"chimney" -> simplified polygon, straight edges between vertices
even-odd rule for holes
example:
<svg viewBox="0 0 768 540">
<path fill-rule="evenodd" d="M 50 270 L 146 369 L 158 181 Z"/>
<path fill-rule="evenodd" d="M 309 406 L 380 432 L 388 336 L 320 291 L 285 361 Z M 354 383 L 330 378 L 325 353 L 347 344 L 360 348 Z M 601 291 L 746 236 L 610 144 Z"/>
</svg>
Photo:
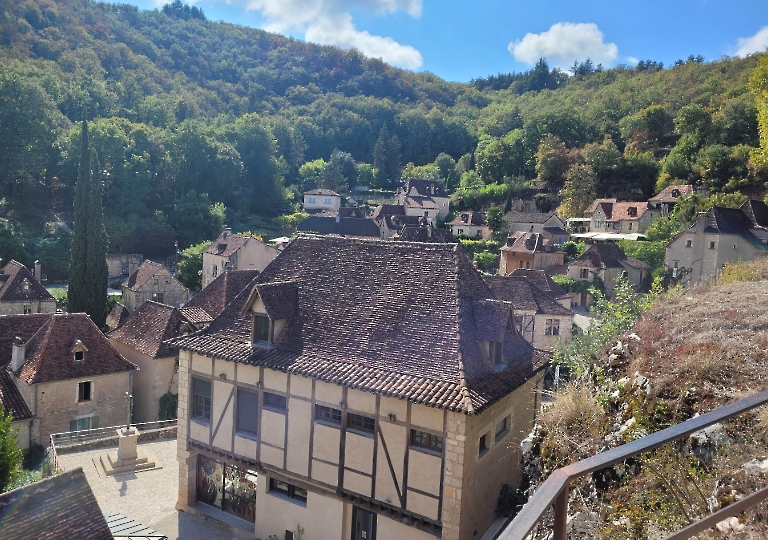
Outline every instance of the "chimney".
<svg viewBox="0 0 768 540">
<path fill-rule="evenodd" d="M 230 227 L 228 227 L 224 229 L 223 234 L 223 239 L 226 239 L 228 236 L 232 234 L 232 228 Z"/>
<path fill-rule="evenodd" d="M 17 372 L 25 362 L 25 346 L 20 337 L 16 337 L 12 346 L 12 361 L 11 365 L 12 371 Z"/>
<path fill-rule="evenodd" d="M 42 280 L 41 267 L 41 263 L 37 259 L 34 263 L 34 275 L 37 280 L 40 281 Z"/>
<path fill-rule="evenodd" d="M 427 228 L 428 234 L 428 238 L 431 238 L 432 236 L 432 231 L 433 227 L 431 223 L 430 223 Z"/>
<path fill-rule="evenodd" d="M 129 277 L 135 273 L 137 269 L 138 266 L 137 261 L 135 257 L 129 257 Z"/>
</svg>

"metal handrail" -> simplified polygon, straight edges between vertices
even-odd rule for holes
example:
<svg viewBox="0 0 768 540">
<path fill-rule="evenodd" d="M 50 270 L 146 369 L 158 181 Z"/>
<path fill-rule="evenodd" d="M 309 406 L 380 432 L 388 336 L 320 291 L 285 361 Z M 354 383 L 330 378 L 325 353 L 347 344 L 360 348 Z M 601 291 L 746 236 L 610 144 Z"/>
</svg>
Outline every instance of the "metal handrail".
<svg viewBox="0 0 768 540">
<path fill-rule="evenodd" d="M 117 438 L 116 430 L 126 425 L 118 425 L 71 432 L 54 433 L 50 435 L 51 444 L 54 448 L 63 446 L 75 445 L 102 440 Z M 131 424 L 142 432 L 150 432 L 165 429 L 169 429 L 175 427 L 177 423 L 177 419 L 166 420 Z"/>
<path fill-rule="evenodd" d="M 531 532 L 551 505 L 555 503 L 554 516 L 553 540 L 565 540 L 566 536 L 568 498 L 569 487 L 572 480 L 615 464 L 701 430 L 706 427 L 744 413 L 768 403 L 768 389 L 746 398 L 735 402 L 655 433 L 555 470 L 539 488 L 497 540 L 524 540 Z M 752 505 L 758 503 L 762 498 L 756 497 L 751 499 Z M 718 521 L 726 518 L 730 512 L 724 512 Z M 715 514 L 701 521 L 709 522 Z M 692 531 L 686 538 L 701 531 Z M 739 513 L 740 509 L 735 509 L 731 515 Z"/>
</svg>

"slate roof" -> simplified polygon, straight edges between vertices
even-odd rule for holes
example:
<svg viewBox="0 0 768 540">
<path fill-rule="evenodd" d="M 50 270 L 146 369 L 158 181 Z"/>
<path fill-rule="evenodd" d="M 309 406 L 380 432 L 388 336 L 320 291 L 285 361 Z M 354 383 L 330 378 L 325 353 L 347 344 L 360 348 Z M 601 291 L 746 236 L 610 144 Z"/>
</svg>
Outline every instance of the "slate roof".
<svg viewBox="0 0 768 540">
<path fill-rule="evenodd" d="M 549 240 L 539 233 L 535 233 L 522 231 L 517 232 L 508 236 L 506 245 L 501 248 L 501 251 L 506 251 L 516 253 L 526 253 L 530 254 L 543 252 L 550 253 L 563 253 L 553 246 Z"/>
<path fill-rule="evenodd" d="M 563 307 L 550 296 L 525 277 L 505 276 L 484 276 L 484 279 L 497 299 L 510 302 L 514 310 L 531 311 L 540 314 L 565 317 L 573 316 L 573 312 Z"/>
<path fill-rule="evenodd" d="M 209 322 L 221 314 L 229 303 L 245 289 L 251 290 L 249 286 L 259 273 L 259 270 L 230 270 L 221 274 L 187 303 L 181 310 L 192 322 Z M 201 309 L 211 317 L 205 318 L 195 309 Z"/>
<path fill-rule="evenodd" d="M 390 230 L 400 231 L 405 227 L 421 227 L 423 216 L 390 215 L 383 215 L 382 219 L 386 228 Z"/>
<path fill-rule="evenodd" d="M 363 236 L 375 238 L 380 238 L 381 232 L 378 225 L 371 219 L 350 218 L 318 216 L 311 216 L 298 224 L 297 231 L 321 234 L 333 234 L 343 236 Z"/>
<path fill-rule="evenodd" d="M 28 540 L 34 539 L 57 540 L 111 540 L 113 536 L 81 468 L 71 470 L 5 493 L 0 494 L 0 537 L 9 539 Z"/>
<path fill-rule="evenodd" d="M 371 218 L 375 220 L 381 219 L 385 216 L 390 215 L 406 216 L 405 207 L 402 205 L 382 204 L 375 208 L 371 216 Z"/>
<path fill-rule="evenodd" d="M 404 200 L 405 206 L 410 207 L 418 207 L 424 209 L 438 209 L 439 205 L 430 197 L 416 196 L 406 196 Z"/>
<path fill-rule="evenodd" d="M 246 244 L 246 243 L 253 238 L 234 234 L 232 233 L 230 229 L 225 229 L 203 252 L 207 254 L 218 255 L 226 257 L 230 257 Z"/>
<path fill-rule="evenodd" d="M 336 217 L 336 216 L 343 217 L 365 218 L 364 212 L 359 207 L 341 207 L 335 210 L 323 208 L 316 208 L 304 209 L 304 212 L 310 215 L 314 215 Z"/>
<path fill-rule="evenodd" d="M 15 384 L 11 376 L 7 371 L 5 366 L 0 366 L 0 403 L 6 413 L 11 412 L 14 421 L 26 420 L 33 417 L 32 413 Z M 0 523 L 0 533 L 3 527 Z"/>
<path fill-rule="evenodd" d="M 516 277 L 523 277 L 535 284 L 538 288 L 547 293 L 552 297 L 556 299 L 566 298 L 570 295 L 561 287 L 543 270 L 515 269 L 510 275 Z"/>
<path fill-rule="evenodd" d="M 25 381 L 31 384 L 101 375 L 134 370 L 136 366 L 122 357 L 111 345 L 105 335 L 100 331 L 85 313 L 57 314 L 13 315 L 0 316 L 0 365 L 9 364 L 12 356 L 12 345 L 17 335 L 25 345 L 25 362 L 16 374 Z M 72 350 L 78 340 L 87 348 L 84 361 L 75 363 Z"/>
<path fill-rule="evenodd" d="M 763 201 L 757 200 L 748 200 L 739 208 L 747 217 L 751 223 L 753 228 L 768 228 L 768 206 Z"/>
<path fill-rule="evenodd" d="M 623 268 L 627 266 L 638 269 L 649 269 L 649 266 L 636 258 L 627 256 L 620 247 L 612 243 L 597 243 L 589 246 L 583 254 L 578 258 L 572 261 L 569 265 L 596 268 L 606 267 L 607 268 Z"/>
<path fill-rule="evenodd" d="M 243 292 L 206 329 L 171 341 L 174 346 L 202 354 L 315 378 L 323 381 L 432 406 L 467 413 L 477 413 L 520 386 L 549 361 L 549 353 L 532 348 L 507 322 L 510 312 L 504 311 L 506 319 L 495 324 L 505 327 L 503 353 L 508 368 L 496 373 L 477 341 L 486 328 L 478 328 L 477 321 L 498 316 L 498 304 L 488 307 L 493 295 L 463 250 L 455 244 L 431 244 L 304 236 L 293 241 L 255 280 L 257 289 L 265 285 L 295 283 L 297 307 L 271 349 L 251 347 L 251 318 L 241 313 L 251 294 Z M 483 312 L 490 308 L 496 315 Z"/>
<path fill-rule="evenodd" d="M 693 185 L 671 185 L 666 187 L 658 194 L 648 200 L 648 202 L 656 204 L 661 203 L 674 204 L 682 197 L 690 196 L 694 192 Z"/>
<path fill-rule="evenodd" d="M 129 311 L 127 309 L 124 305 L 118 303 L 114 306 L 110 312 L 107 317 L 106 322 L 107 327 L 113 330 L 120 326 L 130 315 Z"/>
<path fill-rule="evenodd" d="M 331 196 L 335 196 L 339 197 L 339 194 L 329 189 L 321 188 L 310 190 L 304 193 L 304 195 L 310 195 Z"/>
<path fill-rule="evenodd" d="M 194 329 L 192 323 L 179 309 L 152 301 L 147 301 L 138 308 L 120 327 L 109 334 L 109 338 L 120 342 L 152 358 L 163 358 L 177 356 L 177 350 L 161 344 L 166 340 L 179 336 L 185 331 L 189 332 Z"/>
<path fill-rule="evenodd" d="M 506 214 L 506 218 L 513 223 L 520 223 L 543 224 L 557 213 L 554 211 L 546 213 L 532 212 L 533 213 L 511 211 Z"/>
<path fill-rule="evenodd" d="M 752 226 L 750 219 L 741 209 L 735 209 L 719 207 L 711 207 L 704 215 L 706 222 L 705 227 L 703 232 L 707 233 L 724 234 L 732 234 L 741 235 L 748 231 Z"/>
<path fill-rule="evenodd" d="M 605 204 L 609 205 L 604 207 L 604 212 L 606 208 L 610 208 L 610 205 L 617 202 L 617 198 L 604 198 L 602 199 L 597 199 L 593 200 L 591 204 L 585 209 L 584 214 L 585 216 L 590 217 L 596 211 L 598 206 Z"/>
<path fill-rule="evenodd" d="M 169 278 L 175 279 L 170 272 L 164 265 L 147 260 L 145 260 L 129 278 L 125 284 L 128 289 L 136 291 L 140 290 L 146 283 L 156 276 L 171 277 Z"/>
<path fill-rule="evenodd" d="M 486 212 L 474 212 L 471 211 L 467 212 L 461 212 L 454 220 L 450 222 L 450 225 L 455 225 L 457 226 L 464 225 L 487 226 L 486 217 Z"/>
<path fill-rule="evenodd" d="M 429 223 L 427 226 L 419 226 L 405 225 L 394 239 L 401 241 L 436 243 L 455 243 L 457 242 L 450 229 L 442 229 L 436 228 Z"/>
<path fill-rule="evenodd" d="M 411 196 L 415 195 L 425 197 L 439 197 L 448 198 L 441 183 L 433 180 L 413 179 L 408 179 L 401 189 L 404 194 Z"/>
<path fill-rule="evenodd" d="M 55 301 L 54 297 L 47 290 L 35 277 L 33 273 L 22 264 L 14 260 L 10 260 L 0 271 L 0 302 L 11 302 L 36 301 L 40 300 L 45 301 Z M 25 289 L 24 284 L 26 280 L 27 288 Z"/>
</svg>

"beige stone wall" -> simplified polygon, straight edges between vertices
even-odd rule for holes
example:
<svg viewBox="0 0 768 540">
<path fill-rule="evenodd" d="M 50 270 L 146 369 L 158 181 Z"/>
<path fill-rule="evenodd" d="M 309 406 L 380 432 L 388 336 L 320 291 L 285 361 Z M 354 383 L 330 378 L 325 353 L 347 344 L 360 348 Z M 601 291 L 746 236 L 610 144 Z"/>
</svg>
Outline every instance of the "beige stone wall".
<svg viewBox="0 0 768 540">
<path fill-rule="evenodd" d="M 170 275 L 161 275 L 151 279 L 137 290 L 132 290 L 123 285 L 123 297 L 125 306 L 131 313 L 137 309 L 145 302 L 154 299 L 153 296 L 157 293 L 161 293 L 163 296 L 161 303 L 175 307 L 180 307 L 187 303 L 189 299 L 189 290 L 182 286 L 180 282 Z"/>
<path fill-rule="evenodd" d="M 535 326 L 532 344 L 537 348 L 547 350 L 552 350 L 558 342 L 558 340 L 566 344 L 570 342 L 572 338 L 573 315 L 567 316 L 557 316 L 538 314 L 535 317 Z M 556 319 L 560 321 L 558 335 L 546 335 L 547 328 L 546 321 L 549 319 Z"/>
<path fill-rule="evenodd" d="M 681 234 L 671 241 L 666 250 L 665 264 L 670 270 L 676 266 L 687 271 L 679 278 L 684 283 L 709 282 L 714 280 L 722 270 L 722 265 L 728 262 L 748 261 L 764 254 L 756 249 L 740 235 L 727 235 L 707 234 L 693 229 Z M 686 245 L 689 240 L 692 246 Z M 709 247 L 714 242 L 714 248 Z"/>
<path fill-rule="evenodd" d="M 228 257 L 207 253 L 203 253 L 202 286 L 204 288 L 228 269 L 237 270 L 244 270 L 255 269 L 261 271 L 281 252 L 255 239 L 249 239 L 248 242 L 232 255 Z"/>
<path fill-rule="evenodd" d="M 341 196 L 321 195 L 307 195 L 305 194 L 303 198 L 303 207 L 305 210 L 310 209 L 337 210 L 341 207 Z M 330 198 L 330 203 L 326 204 L 325 200 Z M 310 198 L 314 198 L 314 202 L 310 202 Z"/>
<path fill-rule="evenodd" d="M 17 445 L 22 451 L 26 451 L 30 448 L 31 432 L 31 428 L 32 420 L 23 420 L 21 421 L 16 421 L 11 423 L 11 430 L 16 433 L 18 445 Z"/>
<path fill-rule="evenodd" d="M 452 224 L 450 228 L 455 237 L 461 234 L 475 238 L 479 238 L 486 239 L 490 238 L 491 234 L 490 228 L 486 226 L 482 226 L 467 224 L 456 225 Z"/>
<path fill-rule="evenodd" d="M 0 302 L 0 315 L 4 315 L 25 314 L 25 305 L 30 313 L 56 313 L 56 302 L 53 298 L 52 300 L 34 300 L 19 302 Z"/>
</svg>

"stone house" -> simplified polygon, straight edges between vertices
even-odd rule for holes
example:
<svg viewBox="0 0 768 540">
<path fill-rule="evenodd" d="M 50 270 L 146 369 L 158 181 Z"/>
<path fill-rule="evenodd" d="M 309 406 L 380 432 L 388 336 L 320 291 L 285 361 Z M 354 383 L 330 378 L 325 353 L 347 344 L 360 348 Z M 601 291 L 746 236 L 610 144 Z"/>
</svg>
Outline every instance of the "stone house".
<svg viewBox="0 0 768 540">
<path fill-rule="evenodd" d="M 4 379 L 15 386 L 32 414 L 29 436 L 29 442 L 46 445 L 50 434 L 124 424 L 130 420 L 130 401 L 132 377 L 136 366 L 121 356 L 110 344 L 106 336 L 100 331 L 85 313 L 63 314 L 13 315 L 0 317 L 0 364 L 5 372 Z"/>
<path fill-rule="evenodd" d="M 554 211 L 546 213 L 532 212 L 524 212 L 510 211 L 505 216 L 509 223 L 509 233 L 527 232 L 539 233 L 553 244 L 561 244 L 569 240 L 570 236 L 565 229 L 565 224 L 557 215 Z"/>
<path fill-rule="evenodd" d="M 406 214 L 408 215 L 423 216 L 425 210 L 429 210 L 429 217 L 433 222 L 437 216 L 442 220 L 448 215 L 449 211 L 450 199 L 440 182 L 432 180 L 416 179 L 409 179 L 403 186 L 396 191 L 395 198 L 395 204 L 404 206 L 411 211 Z M 434 216 L 432 210 L 434 210 Z"/>
<path fill-rule="evenodd" d="M 119 277 L 123 275 L 128 276 L 134 273 L 138 266 L 142 263 L 144 259 L 142 254 L 106 254 L 106 260 L 108 268 L 108 276 L 110 279 Z"/>
<path fill-rule="evenodd" d="M 323 235 L 335 235 L 353 238 L 361 238 L 376 239 L 380 238 L 380 228 L 374 220 L 366 218 L 331 216 L 310 216 L 298 224 L 297 228 L 297 232 L 312 233 Z"/>
<path fill-rule="evenodd" d="M 392 237 L 393 240 L 402 241 L 430 243 L 458 243 L 449 229 L 443 229 L 437 228 L 431 223 L 424 224 L 414 226 L 408 225 L 404 225 L 398 233 Z"/>
<path fill-rule="evenodd" d="M 558 340 L 567 343 L 571 342 L 574 313 L 563 306 L 525 277 L 503 276 L 483 276 L 485 281 L 497 299 L 511 302 L 517 331 L 521 333 L 525 339 L 538 349 L 551 350 L 556 346 Z"/>
<path fill-rule="evenodd" d="M 555 282 L 547 272 L 540 270 L 535 270 L 515 269 L 512 273 L 507 275 L 524 278 L 535 284 L 538 288 L 546 293 L 564 307 L 570 310 L 572 303 L 572 294 L 567 292 Z"/>
<path fill-rule="evenodd" d="M 501 248 L 499 264 L 499 274 L 508 275 L 517 269 L 534 270 L 545 270 L 552 267 L 564 264 L 565 252 L 556 248 L 542 233 L 520 232 L 515 232 L 507 238 L 506 244 Z"/>
<path fill-rule="evenodd" d="M 490 239 L 491 231 L 486 221 L 486 212 L 477 212 L 469 211 L 459 213 L 455 219 L 448 224 L 454 236 L 463 235 L 479 239 Z"/>
<path fill-rule="evenodd" d="M 650 266 L 635 258 L 627 256 L 620 247 L 611 243 L 591 244 L 580 257 L 568 263 L 567 275 L 577 281 L 593 281 L 596 276 L 602 280 L 605 286 L 606 297 L 612 298 L 617 279 L 623 275 L 627 277 L 631 286 L 636 290 L 640 289 L 649 273 Z M 583 305 L 588 305 L 589 301 L 588 295 L 582 294 L 578 304 Z"/>
<path fill-rule="evenodd" d="M 250 290 L 249 286 L 259 273 L 259 270 L 231 270 L 219 276 L 204 289 L 195 295 L 181 310 L 182 314 L 195 325 L 197 329 L 205 327 L 223 312 L 227 305 L 233 301 L 236 296 L 246 289 Z"/>
<path fill-rule="evenodd" d="M 665 265 L 673 281 L 679 283 L 696 283 L 702 281 L 712 281 L 718 276 L 725 263 L 750 260 L 768 254 L 768 207 L 762 201 L 748 200 L 738 209 L 714 207 L 699 215 L 696 221 L 690 228 L 675 235 L 666 246 Z"/>
<path fill-rule="evenodd" d="M 5 414 L 11 413 L 12 417 L 11 426 L 12 431 L 16 433 L 19 448 L 25 451 L 30 448 L 33 422 L 33 416 L 31 411 L 15 384 L 11 376 L 4 367 L 0 367 L 0 400 Z"/>
<path fill-rule="evenodd" d="M 338 211 L 341 206 L 341 195 L 331 190 L 322 188 L 319 188 L 308 191 L 303 194 L 303 210 L 308 211 L 318 210 L 325 211 Z"/>
<path fill-rule="evenodd" d="M 164 265 L 146 260 L 131 275 L 126 282 L 122 283 L 123 301 L 126 309 L 132 313 L 147 301 L 153 301 L 181 307 L 189 300 L 189 290 L 178 281 Z"/>
<path fill-rule="evenodd" d="M 598 199 L 592 203 L 585 213 L 585 217 L 590 217 L 590 233 L 604 232 L 626 234 L 643 234 L 654 219 L 661 215 L 661 210 L 657 210 L 649 202 L 618 202 L 614 199 Z"/>
<path fill-rule="evenodd" d="M 406 208 L 402 205 L 398 205 L 382 204 L 375 208 L 370 218 L 378 225 L 380 232 L 380 238 L 386 240 L 391 239 L 400 233 L 404 227 L 417 227 L 422 226 L 429 221 L 420 216 L 406 215 Z"/>
<path fill-rule="evenodd" d="M 648 200 L 649 205 L 654 209 L 659 211 L 659 215 L 664 216 L 668 216 L 681 197 L 688 197 L 694 193 L 694 189 L 692 185 L 671 185 L 666 187 L 659 193 Z"/>
<path fill-rule="evenodd" d="M 0 271 L 0 315 L 44 313 L 52 313 L 56 311 L 56 300 L 40 282 L 39 267 L 37 271 L 38 275 L 35 275 L 23 265 L 15 260 L 10 260 Z"/>
<path fill-rule="evenodd" d="M 180 349 L 178 455 L 180 466 L 179 509 L 207 507 L 206 514 L 228 520 L 258 538 L 289 535 L 299 524 L 321 540 L 430 539 L 456 540 L 481 536 L 493 521 L 501 484 L 517 485 L 520 478 L 518 441 L 529 432 L 540 403 L 540 382 L 550 354 L 533 348 L 515 329 L 510 303 L 496 300 L 464 252 L 454 245 L 354 240 L 335 237 L 298 237 L 256 280 L 250 294 L 240 294 L 208 328 L 170 342 Z"/>
<path fill-rule="evenodd" d="M 230 270 L 262 270 L 281 252 L 250 236 L 233 234 L 231 229 L 227 228 L 219 235 L 203 253 L 202 288 L 206 287 L 220 274 Z"/>
</svg>

